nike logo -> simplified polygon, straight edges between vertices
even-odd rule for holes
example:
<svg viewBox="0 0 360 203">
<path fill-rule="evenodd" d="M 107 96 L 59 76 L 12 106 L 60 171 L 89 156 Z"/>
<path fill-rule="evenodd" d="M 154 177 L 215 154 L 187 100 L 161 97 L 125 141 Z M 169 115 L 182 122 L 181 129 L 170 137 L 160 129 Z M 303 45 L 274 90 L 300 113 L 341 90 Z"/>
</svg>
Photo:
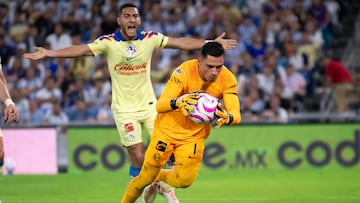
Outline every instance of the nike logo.
<svg viewBox="0 0 360 203">
<path fill-rule="evenodd" d="M 198 157 L 192 156 L 188 156 L 189 159 L 196 159 Z"/>
<path fill-rule="evenodd" d="M 126 60 L 129 61 L 134 59 L 134 57 L 127 57 Z"/>
</svg>

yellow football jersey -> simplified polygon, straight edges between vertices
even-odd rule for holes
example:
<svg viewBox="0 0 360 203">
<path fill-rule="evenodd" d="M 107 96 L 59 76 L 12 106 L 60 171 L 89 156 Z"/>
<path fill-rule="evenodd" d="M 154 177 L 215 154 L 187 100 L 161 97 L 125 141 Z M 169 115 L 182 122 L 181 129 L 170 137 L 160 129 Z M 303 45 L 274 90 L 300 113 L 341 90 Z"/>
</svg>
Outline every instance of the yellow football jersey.
<svg viewBox="0 0 360 203">
<path fill-rule="evenodd" d="M 152 54 L 155 48 L 164 48 L 169 38 L 160 33 L 150 31 L 148 32 L 138 30 L 136 39 L 130 40 L 126 40 L 119 31 L 112 34 L 101 36 L 93 42 L 88 45 L 94 54 L 95 55 L 101 54 L 106 57 L 111 78 L 112 86 L 112 108 L 114 113 L 123 112 L 135 112 L 145 110 L 156 104 L 156 99 L 150 77 L 150 67 Z"/>
<path fill-rule="evenodd" d="M 234 75 L 226 67 L 222 67 L 222 69 L 214 82 L 207 82 L 201 79 L 198 70 L 199 61 L 196 58 L 185 62 L 175 69 L 160 97 L 158 105 L 170 105 L 168 101 L 172 98 L 176 98 L 184 94 L 193 92 L 199 90 L 201 90 L 219 99 L 222 99 L 224 95 L 229 94 L 237 95 L 237 81 Z M 187 116 L 184 116 L 181 111 L 179 109 L 164 113 L 158 113 L 155 123 L 155 127 L 156 131 L 171 137 L 173 139 L 181 141 L 192 141 L 207 138 L 210 132 L 211 123 L 205 125 L 196 123 Z M 231 101 L 226 103 L 227 109 L 230 109 L 229 113 L 236 114 L 236 116 L 240 116 L 239 101 Z"/>
</svg>

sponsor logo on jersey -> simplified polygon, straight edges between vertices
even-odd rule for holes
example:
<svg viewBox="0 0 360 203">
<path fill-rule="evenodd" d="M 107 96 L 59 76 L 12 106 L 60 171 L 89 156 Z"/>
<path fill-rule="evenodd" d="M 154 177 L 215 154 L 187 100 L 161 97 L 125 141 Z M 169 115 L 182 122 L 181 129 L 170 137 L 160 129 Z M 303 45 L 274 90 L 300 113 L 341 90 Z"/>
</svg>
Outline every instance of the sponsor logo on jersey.
<svg viewBox="0 0 360 203">
<path fill-rule="evenodd" d="M 124 125 L 125 131 L 125 132 L 129 132 L 134 131 L 134 127 L 132 123 L 128 123 Z"/>
<path fill-rule="evenodd" d="M 156 146 L 156 150 L 163 152 L 165 152 L 167 145 L 165 142 L 159 141 L 158 142 Z"/>
<path fill-rule="evenodd" d="M 182 69 L 178 68 L 177 67 L 174 71 L 175 74 L 182 74 L 183 73 Z"/>
<path fill-rule="evenodd" d="M 143 74 L 147 72 L 147 63 L 139 64 L 140 65 L 135 65 L 123 63 L 119 63 L 114 66 L 114 71 L 119 75 L 134 75 Z"/>
</svg>

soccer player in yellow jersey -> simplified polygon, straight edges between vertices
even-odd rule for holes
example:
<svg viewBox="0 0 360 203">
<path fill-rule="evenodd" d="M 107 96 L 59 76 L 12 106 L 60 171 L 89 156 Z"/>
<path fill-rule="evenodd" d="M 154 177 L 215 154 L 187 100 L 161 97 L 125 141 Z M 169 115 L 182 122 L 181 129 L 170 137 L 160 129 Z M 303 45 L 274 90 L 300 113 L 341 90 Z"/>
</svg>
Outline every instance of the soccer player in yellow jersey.
<svg viewBox="0 0 360 203">
<path fill-rule="evenodd" d="M 130 181 L 121 203 L 132 203 L 141 193 L 145 186 L 163 181 L 176 188 L 185 188 L 190 186 L 196 178 L 202 161 L 205 139 L 209 136 L 212 123 L 203 125 L 193 122 L 187 114 L 188 110 L 192 108 L 189 104 L 194 104 L 199 96 L 199 92 L 205 92 L 223 101 L 224 105 L 219 103 L 217 112 L 216 127 L 218 128 L 224 124 L 228 125 L 237 124 L 241 122 L 240 107 L 237 91 L 237 82 L 235 76 L 223 65 L 224 61 L 224 50 L 221 44 L 217 42 L 208 42 L 202 47 L 200 59 L 195 59 L 186 61 L 176 68 L 166 85 L 159 99 L 156 107 L 158 112 L 155 122 L 155 128 L 149 145 L 145 154 L 144 162 L 139 175 Z M 173 169 L 162 169 L 162 165 L 167 161 L 171 154 L 174 154 L 177 166 Z M 159 187 L 160 193 L 163 188 Z"/>
<path fill-rule="evenodd" d="M 11 98 L 7 87 L 7 82 L 3 74 L 2 70 L 1 59 L 0 61 L 0 100 L 4 102 L 5 106 L 4 112 L 4 119 L 6 124 L 11 124 L 9 123 L 17 122 L 19 119 L 19 112 Z M 2 169 L 4 162 L 4 145 L 3 143 L 1 129 L 0 131 L 0 176 L 3 172 Z"/>
<path fill-rule="evenodd" d="M 143 126 L 149 136 L 152 134 L 156 112 L 155 108 L 156 100 L 150 78 L 150 67 L 152 54 L 155 48 L 173 48 L 185 50 L 189 50 L 200 49 L 205 42 L 205 40 L 193 38 L 173 38 L 165 36 L 160 33 L 152 31 L 143 31 L 139 30 L 141 21 L 138 8 L 133 3 L 126 3 L 120 6 L 117 20 L 120 30 L 111 34 L 98 37 L 94 42 L 84 45 L 74 45 L 63 49 L 55 50 L 50 50 L 40 47 L 35 47 L 36 52 L 32 53 L 25 53 L 23 57 L 35 60 L 47 57 L 66 57 L 95 56 L 101 54 L 106 57 L 111 78 L 112 84 L 112 108 L 114 115 L 116 124 L 122 143 L 127 149 L 131 161 L 130 176 L 134 177 L 138 175 L 144 159 L 144 147 L 141 130 Z M 224 39 L 225 32 L 215 39 L 227 49 L 231 49 L 237 46 L 236 40 L 228 39 Z"/>
</svg>

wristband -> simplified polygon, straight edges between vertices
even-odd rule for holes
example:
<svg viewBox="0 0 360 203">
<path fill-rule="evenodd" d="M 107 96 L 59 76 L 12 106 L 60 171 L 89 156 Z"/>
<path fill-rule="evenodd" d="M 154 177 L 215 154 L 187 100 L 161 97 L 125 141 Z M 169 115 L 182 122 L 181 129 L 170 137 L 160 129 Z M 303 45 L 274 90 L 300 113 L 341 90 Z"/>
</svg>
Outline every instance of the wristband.
<svg viewBox="0 0 360 203">
<path fill-rule="evenodd" d="M 209 42 L 215 42 L 215 40 L 205 40 L 205 44 Z"/>
<path fill-rule="evenodd" d="M 233 115 L 231 114 L 229 114 L 229 120 L 227 124 L 226 122 L 226 125 L 230 125 L 233 121 Z"/>
<path fill-rule="evenodd" d="M 7 98 L 9 99 L 6 99 L 4 103 L 5 103 L 6 106 L 8 106 L 12 104 L 13 105 L 15 105 L 11 98 Z"/>
<path fill-rule="evenodd" d="M 179 109 L 178 108 L 176 104 L 176 100 L 178 99 L 174 98 L 176 99 L 171 99 L 170 101 L 170 105 L 173 110 Z"/>
</svg>

